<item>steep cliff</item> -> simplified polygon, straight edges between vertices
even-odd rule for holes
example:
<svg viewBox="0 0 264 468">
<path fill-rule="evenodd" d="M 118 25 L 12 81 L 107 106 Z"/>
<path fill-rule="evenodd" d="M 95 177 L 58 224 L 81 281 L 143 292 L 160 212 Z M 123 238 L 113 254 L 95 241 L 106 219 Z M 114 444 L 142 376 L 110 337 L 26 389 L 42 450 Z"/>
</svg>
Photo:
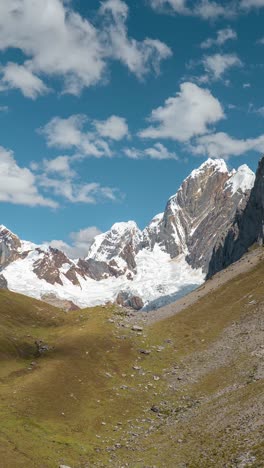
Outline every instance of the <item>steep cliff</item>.
<svg viewBox="0 0 264 468">
<path fill-rule="evenodd" d="M 257 171 L 255 182 L 249 197 L 246 207 L 238 206 L 235 218 L 228 230 L 223 232 L 220 238 L 214 247 L 208 270 L 208 277 L 209 277 L 236 261 L 255 243 L 263 244 L 264 236 L 263 225 L 264 227 L 264 157 L 260 160 Z"/>
</svg>

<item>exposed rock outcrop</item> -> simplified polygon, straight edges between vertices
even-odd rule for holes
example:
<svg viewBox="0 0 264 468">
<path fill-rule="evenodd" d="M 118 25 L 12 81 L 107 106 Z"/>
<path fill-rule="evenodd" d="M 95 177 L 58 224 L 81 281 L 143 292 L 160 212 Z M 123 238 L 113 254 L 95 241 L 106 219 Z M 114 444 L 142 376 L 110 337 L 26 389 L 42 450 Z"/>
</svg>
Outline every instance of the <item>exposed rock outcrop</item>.
<svg viewBox="0 0 264 468">
<path fill-rule="evenodd" d="M 143 233 L 145 245 L 149 242 L 151 249 L 156 243 L 173 258 L 185 253 L 188 263 L 194 268 L 202 268 L 204 272 L 208 272 L 208 267 L 215 244 L 226 233 L 233 222 L 238 208 L 242 211 L 245 209 L 255 177 L 254 173 L 246 166 L 242 166 L 236 171 L 229 172 L 224 160 L 214 160 L 208 159 L 198 170 L 194 170 L 191 174 L 182 184 L 176 195 L 170 198 L 163 215 L 157 215 Z"/>
<path fill-rule="evenodd" d="M 135 310 L 139 310 L 143 308 L 144 304 L 142 299 L 138 296 L 133 295 L 129 293 L 126 291 L 121 291 L 118 295 L 116 299 L 116 303 L 121 306 L 131 308 Z"/>
<path fill-rule="evenodd" d="M 16 260 L 20 256 L 21 246 L 21 242 L 18 236 L 17 236 L 5 227 L 6 226 L 1 225 L 0 228 L 0 268 L 2 269 L 10 263 Z"/>
<path fill-rule="evenodd" d="M 1 273 L 0 276 L 0 289 L 8 289 L 8 285 L 7 281 L 3 275 Z"/>
<path fill-rule="evenodd" d="M 113 268 L 114 276 L 124 275 L 128 272 L 136 273 L 136 262 L 135 258 L 141 247 L 142 243 L 142 234 L 135 222 L 131 221 L 124 223 L 117 223 L 107 232 L 96 237 L 94 242 L 89 250 L 87 260 L 93 260 L 99 262 L 107 263 L 109 267 Z"/>
<path fill-rule="evenodd" d="M 81 309 L 75 304 L 71 301 L 63 300 L 58 298 L 55 294 L 47 293 L 48 294 L 44 294 L 41 296 L 41 300 L 55 307 L 61 308 L 62 309 L 67 312 L 79 310 Z"/>
<path fill-rule="evenodd" d="M 208 270 L 208 277 L 225 268 L 242 257 L 243 254 L 255 243 L 263 244 L 264 236 L 264 156 L 259 163 L 256 176 L 255 183 L 245 208 L 238 206 L 237 212 L 233 222 L 227 231 L 224 231 L 221 237 L 216 244 L 213 251 Z"/>
</svg>

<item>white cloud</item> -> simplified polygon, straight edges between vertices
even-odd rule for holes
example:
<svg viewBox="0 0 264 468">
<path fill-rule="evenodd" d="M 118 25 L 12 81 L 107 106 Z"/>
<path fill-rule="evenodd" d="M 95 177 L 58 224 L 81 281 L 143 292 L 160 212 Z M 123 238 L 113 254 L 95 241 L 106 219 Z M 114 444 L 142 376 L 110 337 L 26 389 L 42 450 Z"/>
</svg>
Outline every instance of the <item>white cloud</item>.
<svg viewBox="0 0 264 468">
<path fill-rule="evenodd" d="M 261 107 L 255 110 L 255 112 L 261 116 L 262 117 L 264 117 L 264 106 Z"/>
<path fill-rule="evenodd" d="M 197 16 L 205 20 L 212 20 L 220 18 L 228 18 L 236 16 L 252 8 L 259 8 L 264 7 L 264 0 L 203 0 L 192 2 L 189 0 L 149 0 L 150 5 L 154 10 L 161 11 L 171 11 L 180 14 Z"/>
<path fill-rule="evenodd" d="M 150 0 L 150 3 L 153 9 L 162 9 L 168 7 L 169 7 L 174 11 L 178 13 L 188 13 L 187 6 L 186 7 L 187 1 L 185 0 Z"/>
<path fill-rule="evenodd" d="M 193 144 L 189 146 L 189 148 L 193 154 L 220 158 L 218 157 L 227 158 L 233 156 L 239 156 L 250 151 L 253 151 L 259 153 L 264 153 L 264 135 L 260 135 L 260 136 L 256 138 L 240 139 L 236 139 L 223 132 L 219 132 L 213 134 L 205 135 L 197 138 Z"/>
<path fill-rule="evenodd" d="M 224 44 L 228 41 L 237 39 L 237 34 L 234 30 L 229 27 L 218 31 L 215 39 L 211 38 L 209 38 L 201 43 L 201 48 L 205 49 L 209 48 L 213 46 L 220 46 Z"/>
<path fill-rule="evenodd" d="M 82 115 L 74 115 L 64 119 L 59 117 L 55 117 L 39 131 L 46 137 L 48 146 L 65 149 L 74 149 L 78 151 L 83 155 L 92 156 L 99 158 L 103 156 L 111 156 L 112 154 L 108 144 L 97 135 L 92 132 L 87 132 L 84 130 L 84 126 L 87 121 L 87 117 Z"/>
<path fill-rule="evenodd" d="M 38 177 L 38 185 L 49 192 L 53 192 L 56 196 L 61 197 L 71 203 L 76 203 L 95 204 L 102 201 L 116 201 L 119 194 L 117 189 L 114 188 L 101 186 L 100 184 L 95 182 L 87 183 L 81 183 L 75 182 L 70 178 L 60 179 L 62 178 L 52 178 L 46 175 L 47 174 L 43 174 Z"/>
<path fill-rule="evenodd" d="M 242 62 L 236 54 L 224 54 L 216 53 L 216 54 L 204 57 L 202 62 L 206 72 L 208 73 L 208 79 L 218 80 L 221 79 L 224 73 L 231 68 L 236 67 L 242 66 Z"/>
<path fill-rule="evenodd" d="M 50 160 L 44 159 L 43 162 L 43 167 L 45 172 L 48 173 L 56 173 L 61 176 L 66 178 L 70 178 L 75 176 L 75 171 L 70 167 L 71 159 L 69 156 L 59 156 L 55 158 Z"/>
<path fill-rule="evenodd" d="M 178 157 L 175 152 L 170 152 L 164 145 L 160 143 L 156 143 L 151 147 L 141 150 L 131 147 L 133 148 L 126 148 L 125 147 L 124 152 L 126 156 L 132 159 L 142 159 L 147 157 L 151 159 L 162 160 L 171 159 L 178 160 Z"/>
<path fill-rule="evenodd" d="M 193 14 L 202 18 L 202 19 L 209 20 L 218 18 L 223 17 L 223 18 L 227 17 L 231 17 L 236 14 L 236 10 L 234 2 L 228 0 L 228 2 L 225 6 L 222 2 L 219 3 L 215 1 L 207 0 L 202 0 L 197 3 L 193 10 Z"/>
<path fill-rule="evenodd" d="M 171 49 L 165 44 L 157 39 L 153 39 L 147 38 L 140 42 L 133 38 L 129 38 L 126 25 L 126 21 L 128 16 L 128 7 L 122 0 L 107 0 L 102 3 L 100 10 L 105 19 L 105 25 L 104 32 L 106 40 L 105 47 L 108 55 L 113 58 L 122 62 L 133 73 L 139 78 L 141 78 L 153 69 L 155 73 L 159 73 L 159 67 L 162 60 L 166 59 L 172 55 Z"/>
<path fill-rule="evenodd" d="M 235 1 L 229 2 L 225 5 L 212 0 L 201 0 L 196 2 L 192 5 L 190 1 L 186 0 L 148 0 L 153 9 L 158 10 L 165 11 L 170 10 L 179 14 L 189 15 L 201 17 L 203 19 L 215 19 L 221 17 L 230 17 L 235 15 L 237 9 Z"/>
<path fill-rule="evenodd" d="M 15 160 L 12 152 L 0 147 L 0 201 L 5 202 L 30 206 L 45 206 L 53 208 L 57 208 L 57 203 L 49 198 L 44 198 L 39 192 L 37 186 L 37 181 L 35 175 L 27 168 L 21 168 Z"/>
<path fill-rule="evenodd" d="M 215 123 L 224 117 L 224 111 L 219 101 L 212 95 L 208 89 L 204 89 L 193 83 L 187 82 L 181 84 L 180 91 L 176 96 L 168 98 L 165 102 L 164 106 L 159 107 L 152 112 L 149 120 L 155 124 L 141 131 L 139 135 L 143 138 L 168 138 L 180 141 L 187 141 L 196 135 L 205 134 L 208 130 L 208 125 Z"/>
<path fill-rule="evenodd" d="M 242 0 L 241 3 L 241 7 L 244 8 L 259 8 L 264 7 L 264 0 Z"/>
<path fill-rule="evenodd" d="M 23 65 L 18 65 L 15 63 L 10 62 L 5 66 L 0 68 L 0 73 L 1 77 L 0 82 L 0 90 L 17 89 L 21 91 L 24 96 L 32 99 L 36 99 L 40 95 L 48 93 L 48 89 L 41 79 L 39 78 Z"/>
<path fill-rule="evenodd" d="M 93 226 L 81 230 L 77 232 L 70 233 L 71 244 L 65 242 L 61 240 L 54 240 L 49 243 L 51 247 L 59 249 L 65 252 L 69 257 L 74 259 L 77 258 L 83 258 L 87 256 L 90 247 L 94 239 L 98 235 L 102 233 L 97 227 Z"/>
<path fill-rule="evenodd" d="M 15 87 L 21 89 L 25 96 L 35 98 L 47 90 L 42 77 L 53 77 L 63 80 L 63 92 L 78 95 L 84 87 L 88 87 L 105 80 L 107 68 L 110 60 L 120 60 L 136 76 L 141 77 L 154 69 L 157 71 L 161 61 L 171 55 L 170 49 L 162 42 L 147 38 L 141 41 L 128 37 L 126 25 L 128 10 L 126 3 L 120 0 L 107 0 L 102 3 L 97 19 L 99 24 L 97 29 L 90 20 L 83 17 L 72 9 L 72 1 L 53 0 L 9 0 L 0 2 L 0 50 L 19 49 L 24 55 L 26 61 L 22 64 L 9 64 L 1 70 L 3 74 L 2 86 Z"/>
<path fill-rule="evenodd" d="M 126 137 L 129 133 L 128 126 L 125 118 L 120 117 L 113 115 L 106 120 L 104 121 L 94 121 L 94 124 L 96 129 L 100 136 L 114 140 L 119 141 Z"/>
</svg>

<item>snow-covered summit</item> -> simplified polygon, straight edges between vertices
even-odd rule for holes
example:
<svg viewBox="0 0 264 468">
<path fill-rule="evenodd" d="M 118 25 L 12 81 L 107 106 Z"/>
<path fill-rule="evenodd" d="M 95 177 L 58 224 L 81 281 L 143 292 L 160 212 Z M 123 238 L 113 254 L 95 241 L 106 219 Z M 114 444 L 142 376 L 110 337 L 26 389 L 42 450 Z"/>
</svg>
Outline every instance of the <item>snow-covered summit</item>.
<svg viewBox="0 0 264 468">
<path fill-rule="evenodd" d="M 231 190 L 232 194 L 234 194 L 238 191 L 240 191 L 244 193 L 252 189 L 254 185 L 255 179 L 256 177 L 254 172 L 245 164 L 243 164 L 236 170 L 238 171 L 233 171 L 232 175 L 226 184 L 225 189 L 226 190 Z"/>
<path fill-rule="evenodd" d="M 199 168 L 193 170 L 189 176 L 190 178 L 194 178 L 198 176 L 203 172 L 209 169 L 213 169 L 213 171 L 219 171 L 217 172 L 227 173 L 229 172 L 226 164 L 225 160 L 220 158 L 216 159 L 208 158 L 205 162 L 201 164 Z"/>
</svg>

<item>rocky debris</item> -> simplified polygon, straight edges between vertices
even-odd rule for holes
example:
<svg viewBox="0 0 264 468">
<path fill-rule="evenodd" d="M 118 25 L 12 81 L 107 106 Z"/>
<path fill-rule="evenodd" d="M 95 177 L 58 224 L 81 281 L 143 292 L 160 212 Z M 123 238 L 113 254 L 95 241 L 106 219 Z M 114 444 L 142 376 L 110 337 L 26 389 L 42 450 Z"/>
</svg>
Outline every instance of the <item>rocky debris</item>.
<svg viewBox="0 0 264 468">
<path fill-rule="evenodd" d="M 143 331 L 143 327 L 137 325 L 133 325 L 132 327 L 132 331 L 141 332 Z"/>
<path fill-rule="evenodd" d="M 155 413 L 160 413 L 160 409 L 156 406 L 154 404 L 151 408 L 151 411 Z"/>
<path fill-rule="evenodd" d="M 141 349 L 140 348 L 139 353 L 145 355 L 150 355 L 151 353 L 151 351 L 149 350 Z"/>
<path fill-rule="evenodd" d="M 41 340 L 37 340 L 35 341 L 36 351 L 36 355 L 39 356 L 43 356 L 41 355 L 45 354 L 53 349 L 53 347 L 51 347 L 47 344 L 46 344 Z"/>
<path fill-rule="evenodd" d="M 8 285 L 7 281 L 3 275 L 1 273 L 0 276 L 0 289 L 8 289 Z"/>
<path fill-rule="evenodd" d="M 139 296 L 131 295 L 129 292 L 125 291 L 121 291 L 118 295 L 116 299 L 116 303 L 121 306 L 131 308 L 135 310 L 140 310 L 142 309 L 144 305 L 143 301 Z"/>
<path fill-rule="evenodd" d="M 81 309 L 75 304 L 72 301 L 68 300 L 61 299 L 54 294 L 52 293 L 46 293 L 41 296 L 41 300 L 55 307 L 60 308 L 67 312 L 79 310 Z"/>
</svg>

